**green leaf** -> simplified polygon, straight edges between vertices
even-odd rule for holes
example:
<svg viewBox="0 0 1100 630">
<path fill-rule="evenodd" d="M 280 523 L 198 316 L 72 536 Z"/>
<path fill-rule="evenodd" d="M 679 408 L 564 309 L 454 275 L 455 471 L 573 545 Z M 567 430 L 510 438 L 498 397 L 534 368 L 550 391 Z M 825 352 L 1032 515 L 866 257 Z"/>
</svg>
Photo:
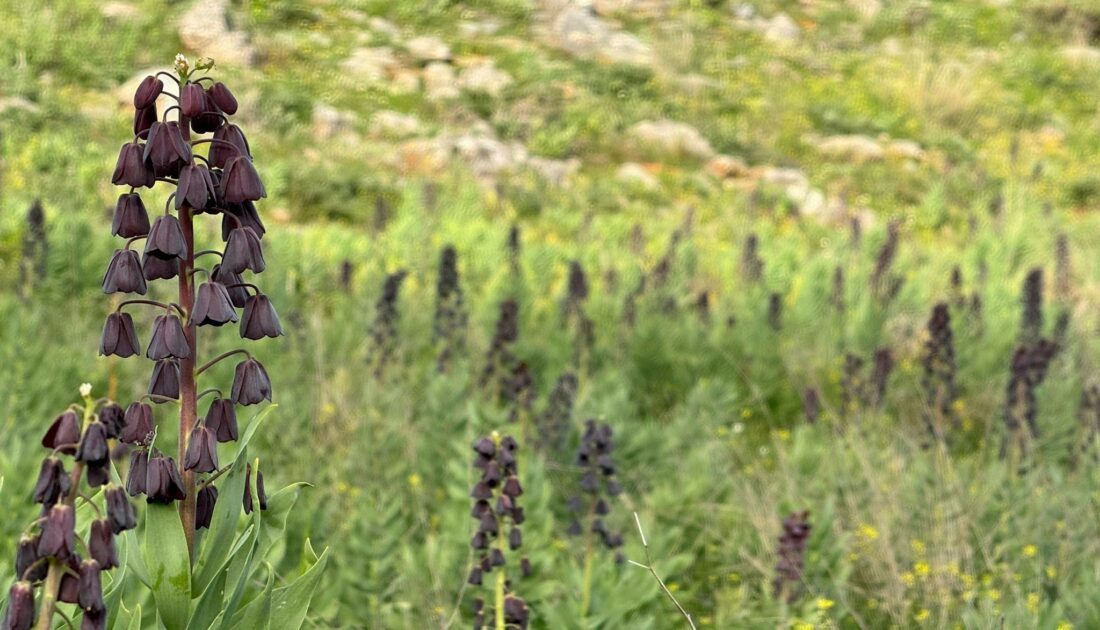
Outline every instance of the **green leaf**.
<svg viewBox="0 0 1100 630">
<path fill-rule="evenodd" d="M 273 613 L 268 630 L 298 630 L 303 625 L 309 606 L 321 577 L 327 564 L 330 549 L 326 548 L 309 569 L 287 586 L 275 590 L 273 598 Z M 312 555 L 312 549 L 307 538 L 306 547 Z"/>
<path fill-rule="evenodd" d="M 142 614 L 140 604 L 135 605 L 134 611 L 127 609 L 123 603 L 119 602 L 117 609 L 117 615 L 115 619 L 108 627 L 130 630 L 140 630 L 141 626 Z"/>
<path fill-rule="evenodd" d="M 272 598 L 275 573 L 270 564 L 264 563 L 268 571 L 268 578 L 264 591 L 241 610 L 232 620 L 232 628 L 270 628 L 272 613 Z"/>
<path fill-rule="evenodd" d="M 190 566 L 183 528 L 174 505 L 148 504 L 146 511 L 145 536 L 143 543 L 143 551 L 158 614 L 167 630 L 184 630 L 187 624 L 191 597 Z"/>
<path fill-rule="evenodd" d="M 268 499 L 268 508 L 263 514 L 263 526 L 258 537 L 259 550 L 258 557 L 266 559 L 268 554 L 273 546 L 283 539 L 288 517 L 303 487 L 314 487 L 306 482 L 298 482 L 289 485 L 279 490 Z M 258 501 L 254 504 L 258 506 Z"/>
<path fill-rule="evenodd" d="M 226 572 L 221 570 L 203 593 L 196 606 L 188 625 L 188 630 L 207 630 L 212 627 L 222 609 L 225 594 Z"/>
</svg>

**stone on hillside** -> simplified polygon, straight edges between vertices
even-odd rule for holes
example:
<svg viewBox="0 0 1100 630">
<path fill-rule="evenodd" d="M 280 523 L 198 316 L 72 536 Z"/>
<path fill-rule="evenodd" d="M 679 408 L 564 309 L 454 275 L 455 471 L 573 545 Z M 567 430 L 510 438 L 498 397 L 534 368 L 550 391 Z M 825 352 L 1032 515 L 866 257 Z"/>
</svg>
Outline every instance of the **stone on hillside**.
<svg viewBox="0 0 1100 630">
<path fill-rule="evenodd" d="M 720 154 L 708 161 L 705 167 L 708 173 L 718 179 L 722 179 L 739 178 L 748 175 L 750 171 L 746 163 L 739 158 L 732 156 Z"/>
<path fill-rule="evenodd" d="M 531 156 L 526 160 L 526 165 L 539 175 L 542 179 L 556 186 L 562 186 L 580 169 L 581 163 L 576 157 L 565 160 L 558 160 L 536 156 Z"/>
<path fill-rule="evenodd" d="M 826 199 L 823 193 L 812 186 L 804 172 L 795 168 L 767 167 L 760 170 L 759 180 L 763 183 L 781 189 L 789 200 L 796 205 L 800 214 L 819 218 L 827 206 Z"/>
<path fill-rule="evenodd" d="M 599 15 L 609 15 L 622 14 L 634 17 L 644 17 L 649 18 L 662 17 L 668 13 L 670 3 L 669 0 L 592 0 L 592 7 Z"/>
<path fill-rule="evenodd" d="M 611 63 L 648 66 L 654 62 L 653 50 L 646 44 L 632 35 L 612 27 L 589 9 L 573 6 L 569 6 L 552 18 L 547 33 L 551 44 L 576 57 L 597 59 Z"/>
<path fill-rule="evenodd" d="M 375 16 L 370 18 L 368 22 L 368 27 L 375 32 L 384 35 L 393 40 L 399 40 L 401 33 L 399 27 L 392 22 L 383 18 Z"/>
<path fill-rule="evenodd" d="M 920 145 L 916 142 L 911 140 L 892 140 L 887 143 L 884 148 L 885 153 L 891 157 L 914 160 L 923 160 L 925 156 L 924 151 Z"/>
<path fill-rule="evenodd" d="M 409 40 L 405 45 L 408 52 L 418 63 L 423 64 L 434 62 L 446 62 L 452 59 L 451 49 L 440 38 L 433 36 L 420 36 Z"/>
<path fill-rule="evenodd" d="M 464 68 L 460 73 L 457 80 L 458 87 L 467 91 L 483 92 L 493 97 L 499 96 L 501 92 L 513 82 L 512 77 L 506 72 L 495 67 L 493 61 L 486 61 Z"/>
<path fill-rule="evenodd" d="M 478 20 L 464 21 L 459 24 L 458 29 L 461 36 L 469 39 L 494 36 L 500 30 L 501 24 L 497 20 L 489 18 L 484 20 Z"/>
<path fill-rule="evenodd" d="M 659 183 L 655 176 L 641 164 L 629 162 L 621 165 L 617 170 L 615 174 L 616 180 L 628 184 L 639 186 L 648 190 L 659 188 Z"/>
<path fill-rule="evenodd" d="M 373 81 L 381 81 L 386 79 L 399 65 L 390 47 L 377 47 L 375 48 L 361 48 L 353 50 L 351 55 L 340 64 L 343 71 L 357 78 Z"/>
<path fill-rule="evenodd" d="M 370 132 L 372 136 L 396 139 L 400 139 L 419 134 L 422 129 L 419 119 L 413 116 L 389 110 L 377 111 L 372 117 L 370 124 Z"/>
<path fill-rule="evenodd" d="M 125 2 L 105 2 L 97 6 L 102 14 L 109 19 L 124 20 L 132 20 L 138 18 L 141 14 L 139 9 L 133 5 Z"/>
<path fill-rule="evenodd" d="M 1072 45 L 1061 48 L 1060 53 L 1065 59 L 1071 63 L 1082 65 L 1100 65 L 1100 48 L 1084 45 Z"/>
<path fill-rule="evenodd" d="M 774 43 L 787 43 L 797 41 L 801 35 L 801 29 L 790 16 L 784 13 L 778 13 L 771 18 L 761 22 L 761 32 L 765 39 Z"/>
<path fill-rule="evenodd" d="M 321 141 L 331 139 L 344 132 L 351 130 L 356 119 L 354 113 L 338 110 L 323 103 L 316 103 L 313 108 L 312 117 L 312 133 L 315 140 Z"/>
<path fill-rule="evenodd" d="M 423 84 L 426 95 L 429 99 L 440 100 L 454 98 L 460 95 L 453 67 L 449 63 L 435 62 L 429 64 L 424 68 L 422 76 Z"/>
<path fill-rule="evenodd" d="M 492 137 L 467 134 L 450 139 L 451 156 L 464 164 L 477 176 L 483 178 L 492 177 L 511 169 L 525 162 L 527 158 L 527 149 L 517 142 L 506 143 Z"/>
<path fill-rule="evenodd" d="M 708 160 L 716 154 L 708 141 L 696 129 L 684 123 L 668 120 L 640 121 L 630 128 L 627 133 L 635 142 L 643 153 L 668 158 L 691 158 L 701 160 Z"/>
<path fill-rule="evenodd" d="M 839 135 L 823 138 L 816 141 L 815 145 L 818 151 L 826 156 L 859 162 L 876 161 L 885 158 L 885 151 L 876 140 L 867 136 L 855 134 L 856 135 Z"/>
<path fill-rule="evenodd" d="M 219 64 L 228 65 L 250 66 L 254 61 L 255 53 L 245 33 L 231 28 L 230 21 L 228 0 L 199 0 L 183 13 L 177 25 L 178 35 L 185 48 L 199 55 L 212 58 Z"/>
</svg>

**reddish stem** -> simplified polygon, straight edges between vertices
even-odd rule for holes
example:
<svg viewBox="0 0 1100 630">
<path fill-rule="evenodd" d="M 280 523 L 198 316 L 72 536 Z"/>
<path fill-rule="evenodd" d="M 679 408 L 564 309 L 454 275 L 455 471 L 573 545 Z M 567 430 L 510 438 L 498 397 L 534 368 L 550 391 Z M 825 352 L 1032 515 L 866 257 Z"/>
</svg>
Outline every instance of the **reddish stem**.
<svg viewBox="0 0 1100 630">
<path fill-rule="evenodd" d="M 185 333 L 190 349 L 190 358 L 180 360 L 180 414 L 177 461 L 184 484 L 186 496 L 179 506 L 179 514 L 183 526 L 190 559 L 194 559 L 195 522 L 197 499 L 195 477 L 194 473 L 183 468 L 188 440 L 195 425 L 197 414 L 197 397 L 195 373 L 195 359 L 198 355 L 196 326 L 190 322 L 185 325 Z M 178 279 L 180 306 L 188 313 L 192 312 L 194 299 L 194 285 L 191 271 L 195 263 L 195 247 L 192 209 L 184 204 L 177 213 L 187 246 L 186 260 L 181 261 Z M 185 141 L 190 137 L 189 120 L 181 113 L 179 121 Z"/>
</svg>

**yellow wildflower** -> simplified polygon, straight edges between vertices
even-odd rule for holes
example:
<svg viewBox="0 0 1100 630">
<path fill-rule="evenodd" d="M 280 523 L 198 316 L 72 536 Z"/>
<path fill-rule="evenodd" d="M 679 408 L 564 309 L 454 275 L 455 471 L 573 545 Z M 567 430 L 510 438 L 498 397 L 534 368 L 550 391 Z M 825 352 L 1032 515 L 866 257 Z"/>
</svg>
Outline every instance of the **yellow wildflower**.
<svg viewBox="0 0 1100 630">
<path fill-rule="evenodd" d="M 879 537 L 879 533 L 877 529 L 871 525 L 865 523 L 860 525 L 859 534 L 864 538 L 870 541 L 875 540 Z"/>
<path fill-rule="evenodd" d="M 1040 596 L 1036 593 L 1029 593 L 1027 596 L 1027 609 L 1033 614 L 1038 614 L 1040 601 Z"/>
<path fill-rule="evenodd" d="M 835 602 L 827 598 L 821 597 L 816 600 L 816 605 L 818 609 L 822 611 L 826 611 L 832 608 L 835 604 Z"/>
<path fill-rule="evenodd" d="M 926 577 L 930 574 L 931 570 L 930 566 L 927 562 L 919 561 L 914 564 L 913 569 L 915 574 L 920 577 Z"/>
<path fill-rule="evenodd" d="M 914 618 L 917 622 L 922 623 L 930 618 L 931 614 L 928 609 L 922 609 L 916 613 Z"/>
</svg>

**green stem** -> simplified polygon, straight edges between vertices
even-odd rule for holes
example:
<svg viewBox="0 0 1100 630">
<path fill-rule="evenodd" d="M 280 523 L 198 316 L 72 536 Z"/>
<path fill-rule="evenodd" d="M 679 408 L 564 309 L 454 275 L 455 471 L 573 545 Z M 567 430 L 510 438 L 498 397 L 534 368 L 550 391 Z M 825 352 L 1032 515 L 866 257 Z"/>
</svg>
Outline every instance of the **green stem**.
<svg viewBox="0 0 1100 630">
<path fill-rule="evenodd" d="M 505 573 L 502 567 L 498 570 L 495 591 L 495 626 L 496 630 L 506 630 L 504 611 L 505 587 Z"/>
</svg>

